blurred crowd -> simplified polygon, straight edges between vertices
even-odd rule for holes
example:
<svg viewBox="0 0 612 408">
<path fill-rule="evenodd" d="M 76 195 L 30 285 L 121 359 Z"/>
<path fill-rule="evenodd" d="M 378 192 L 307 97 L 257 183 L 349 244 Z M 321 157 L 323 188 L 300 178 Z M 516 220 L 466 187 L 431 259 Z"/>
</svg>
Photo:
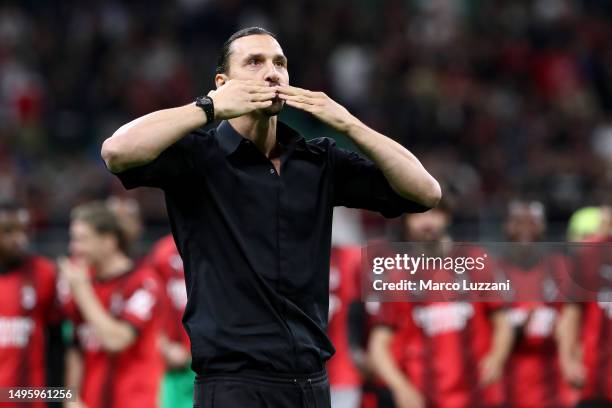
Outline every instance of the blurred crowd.
<svg viewBox="0 0 612 408">
<path fill-rule="evenodd" d="M 612 31 L 612 5 L 604 0 L 485 1 L 481 0 L 299 1 L 179 0 L 171 2 L 56 2 L 8 1 L 0 5 L 0 194 L 26 199 L 39 227 L 65 226 L 69 207 L 122 190 L 106 172 L 99 156 L 99 146 L 119 125 L 154 110 L 188 103 L 211 88 L 217 50 L 225 39 L 240 26 L 259 25 L 276 32 L 288 58 L 291 82 L 300 87 L 325 91 L 374 128 L 399 141 L 422 157 L 428 169 L 444 183 L 445 193 L 457 196 L 456 226 L 469 226 L 459 233 L 469 239 L 491 236 L 488 222 L 499 221 L 507 199 L 520 195 L 539 199 L 547 205 L 552 225 L 563 224 L 578 206 L 609 202 L 612 183 Z M 331 134 L 308 116 L 286 108 L 282 117 L 310 137 Z M 140 198 L 148 225 L 163 224 L 163 203 L 152 192 L 140 192 Z"/>
</svg>

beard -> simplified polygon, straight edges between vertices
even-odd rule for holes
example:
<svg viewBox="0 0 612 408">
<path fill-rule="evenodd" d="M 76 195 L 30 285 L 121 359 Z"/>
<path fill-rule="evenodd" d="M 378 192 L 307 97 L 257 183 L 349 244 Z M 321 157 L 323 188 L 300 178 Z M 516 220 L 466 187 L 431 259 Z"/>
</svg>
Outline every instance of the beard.
<svg viewBox="0 0 612 408">
<path fill-rule="evenodd" d="M 273 101 L 272 105 L 266 108 L 264 108 L 260 109 L 260 112 L 264 115 L 268 117 L 276 116 L 280 113 L 284 106 L 285 102 L 276 96 L 272 101 Z"/>
<path fill-rule="evenodd" d="M 0 270 L 2 266 L 10 270 L 18 267 L 22 265 L 25 261 L 27 256 L 27 252 L 23 251 L 24 252 L 6 254 L 6 256 L 0 257 Z"/>
</svg>

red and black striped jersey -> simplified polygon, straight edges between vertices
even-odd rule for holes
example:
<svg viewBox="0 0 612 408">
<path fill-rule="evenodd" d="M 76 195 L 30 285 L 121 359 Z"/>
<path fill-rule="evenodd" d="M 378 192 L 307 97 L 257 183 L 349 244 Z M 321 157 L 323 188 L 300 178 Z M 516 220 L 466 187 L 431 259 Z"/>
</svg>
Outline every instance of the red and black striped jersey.
<svg viewBox="0 0 612 408">
<path fill-rule="evenodd" d="M 46 259 L 38 256 L 29 256 L 19 266 L 3 271 L 0 275 L 0 292 L 2 296 L 0 304 L 0 387 L 40 387 L 45 386 L 45 347 L 44 328 L 49 322 L 58 318 L 57 308 L 55 307 L 56 293 L 55 269 L 53 263 Z M 31 403 L 35 407 L 44 407 L 45 403 Z"/>
<path fill-rule="evenodd" d="M 508 311 L 510 319 L 517 333 L 516 343 L 506 366 L 504 376 L 504 384 L 506 399 L 506 405 L 510 408 L 530 408 L 535 406 L 545 408 L 560 408 L 574 406 L 578 397 L 577 393 L 563 378 L 560 371 L 555 334 L 555 330 L 560 309 L 563 305 L 559 303 L 531 302 L 515 303 Z"/>
<path fill-rule="evenodd" d="M 190 343 L 189 338 L 182 324 L 182 319 L 187 301 L 187 296 L 183 263 L 179 254 L 172 236 L 168 234 L 157 242 L 151 252 L 149 257 L 149 261 L 161 279 L 163 299 L 164 331 L 170 340 L 174 342 L 179 342 L 190 351 Z"/>
<path fill-rule="evenodd" d="M 498 406 L 504 397 L 499 383 L 483 389 L 479 384 L 479 364 L 491 347 L 492 330 L 491 315 L 500 306 L 487 303 L 449 302 L 391 302 L 382 304 L 378 317 L 378 324 L 389 326 L 394 332 L 391 344 L 392 355 L 412 384 L 422 392 L 429 408 L 468 408 Z"/>
<path fill-rule="evenodd" d="M 160 286 L 158 276 L 149 266 L 139 266 L 125 274 L 106 280 L 93 278 L 92 283 L 96 295 L 106 310 L 114 317 L 130 324 L 137 332 L 137 340 L 122 352 L 111 353 L 105 350 L 92 328 L 82 317 L 74 300 L 68 296 L 64 301 L 65 312 L 74 323 L 76 345 L 83 355 L 84 371 L 80 393 L 81 398 L 88 408 L 112 407 L 116 408 L 140 406 L 152 407 L 157 405 L 159 386 L 163 373 L 164 366 L 158 344 L 162 321 L 159 317 L 160 299 Z"/>
<path fill-rule="evenodd" d="M 612 237 L 606 237 L 592 241 L 589 245 L 585 245 L 578 257 L 576 267 L 580 274 L 589 278 L 590 289 L 598 289 L 598 300 L 582 304 L 582 349 L 586 371 L 586 381 L 581 393 L 582 399 L 599 399 L 604 398 L 612 401 L 612 278 Z"/>
<path fill-rule="evenodd" d="M 326 364 L 331 387 L 353 387 L 360 386 L 362 382 L 361 375 L 353 363 L 350 352 L 348 327 L 349 307 L 352 302 L 360 300 L 359 285 L 361 261 L 361 247 L 337 247 L 332 249 L 330 271 L 330 289 L 328 335 L 336 350 L 335 354 Z"/>
<path fill-rule="evenodd" d="M 508 259 L 499 259 L 496 264 L 497 272 L 512 277 L 513 284 L 522 289 L 525 298 L 531 298 L 530 301 L 513 302 L 508 309 L 508 315 L 517 335 L 514 347 L 505 368 L 503 381 L 506 399 L 506 406 L 510 408 L 560 408 L 573 406 L 577 399 L 577 393 L 562 377 L 559 365 L 555 335 L 557 320 L 562 304 L 549 301 L 558 299 L 565 289 L 565 281 L 569 278 L 568 269 L 569 261 L 564 255 L 551 253 L 530 264 L 520 265 Z"/>
</svg>

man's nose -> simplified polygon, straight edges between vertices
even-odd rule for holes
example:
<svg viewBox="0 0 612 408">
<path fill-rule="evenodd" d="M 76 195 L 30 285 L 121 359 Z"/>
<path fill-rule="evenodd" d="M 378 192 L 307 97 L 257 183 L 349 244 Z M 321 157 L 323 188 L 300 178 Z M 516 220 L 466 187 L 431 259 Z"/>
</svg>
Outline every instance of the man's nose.
<svg viewBox="0 0 612 408">
<path fill-rule="evenodd" d="M 278 84 L 280 80 L 280 76 L 277 69 L 276 65 L 273 63 L 269 63 L 266 68 L 266 72 L 265 75 L 264 80 L 271 84 Z"/>
</svg>

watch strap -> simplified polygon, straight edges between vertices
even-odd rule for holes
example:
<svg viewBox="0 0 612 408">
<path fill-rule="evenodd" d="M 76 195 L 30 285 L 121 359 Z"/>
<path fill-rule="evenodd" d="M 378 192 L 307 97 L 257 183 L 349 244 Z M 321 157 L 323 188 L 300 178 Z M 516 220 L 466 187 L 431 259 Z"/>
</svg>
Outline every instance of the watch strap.
<svg viewBox="0 0 612 408">
<path fill-rule="evenodd" d="M 207 123 L 210 123 L 214 122 L 215 116 L 213 99 L 209 96 L 205 95 L 206 96 L 201 96 L 195 99 L 195 104 L 203 110 L 207 118 Z"/>
</svg>

